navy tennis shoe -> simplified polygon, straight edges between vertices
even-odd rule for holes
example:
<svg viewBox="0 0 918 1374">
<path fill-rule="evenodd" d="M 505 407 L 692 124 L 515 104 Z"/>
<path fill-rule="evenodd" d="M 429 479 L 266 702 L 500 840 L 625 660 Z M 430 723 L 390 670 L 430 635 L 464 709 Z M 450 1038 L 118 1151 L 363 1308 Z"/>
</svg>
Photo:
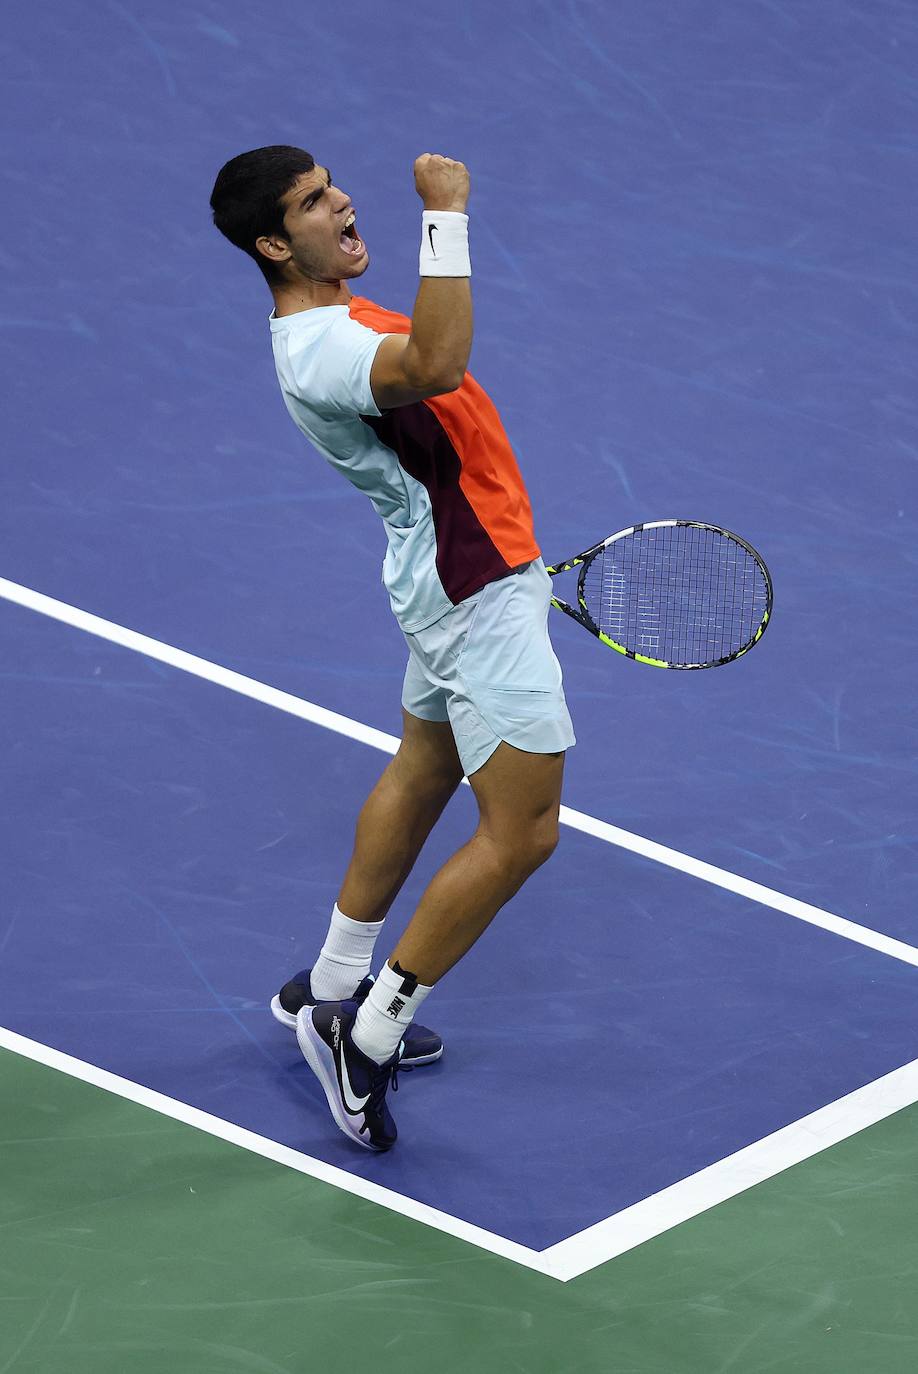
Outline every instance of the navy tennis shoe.
<svg viewBox="0 0 918 1374">
<path fill-rule="evenodd" d="M 310 1009 L 319 1004 L 312 992 L 310 980 L 311 969 L 304 969 L 293 976 L 272 999 L 270 1006 L 273 1014 L 280 1023 L 296 1031 L 298 1012 L 304 1007 Z M 410 1023 L 402 1042 L 403 1047 L 401 1067 L 411 1068 L 435 1062 L 441 1058 L 444 1046 L 441 1037 L 435 1032 L 423 1026 Z M 373 976 L 366 976 L 349 998 L 359 1005 L 367 996 L 374 981 Z"/>
<path fill-rule="evenodd" d="M 365 1148 L 379 1152 L 389 1150 L 397 1139 L 397 1129 L 386 1101 L 386 1094 L 390 1085 L 396 1090 L 399 1065 L 398 1051 L 382 1066 L 364 1054 L 353 1042 L 352 1030 L 359 1006 L 356 1000 L 324 1002 L 301 1008 L 296 1019 L 297 1039 L 305 1059 L 319 1080 L 336 1123 L 349 1138 Z"/>
</svg>

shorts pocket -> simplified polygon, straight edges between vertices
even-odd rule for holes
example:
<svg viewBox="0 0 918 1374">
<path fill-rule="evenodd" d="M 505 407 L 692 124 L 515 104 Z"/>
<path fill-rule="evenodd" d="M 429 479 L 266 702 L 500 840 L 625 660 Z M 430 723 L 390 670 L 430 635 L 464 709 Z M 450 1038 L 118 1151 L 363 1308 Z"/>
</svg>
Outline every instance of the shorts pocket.
<svg viewBox="0 0 918 1374">
<path fill-rule="evenodd" d="M 467 680 L 466 684 L 470 701 L 490 730 L 500 739 L 526 752 L 539 753 L 563 752 L 576 742 L 563 690 L 536 690 L 483 686 Z"/>
<path fill-rule="evenodd" d="M 534 689 L 519 687 L 497 687 L 466 678 L 469 695 L 491 727 L 495 728 L 491 719 L 553 719 L 567 714 L 567 707 L 563 692 L 559 689 Z"/>
</svg>

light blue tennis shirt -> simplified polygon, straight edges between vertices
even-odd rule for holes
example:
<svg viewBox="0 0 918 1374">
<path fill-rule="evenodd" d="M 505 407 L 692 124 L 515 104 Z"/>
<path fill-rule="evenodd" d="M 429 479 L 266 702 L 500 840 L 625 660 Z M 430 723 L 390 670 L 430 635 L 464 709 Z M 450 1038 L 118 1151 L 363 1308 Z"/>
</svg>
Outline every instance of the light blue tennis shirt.
<svg viewBox="0 0 918 1374">
<path fill-rule="evenodd" d="M 383 521 L 388 543 L 381 574 L 393 612 L 403 629 L 411 633 L 435 622 L 453 606 L 436 571 L 436 542 L 430 497 L 425 486 L 402 467 L 397 456 L 360 417 L 381 417 L 370 387 L 370 373 L 377 349 L 385 337 L 352 319 L 346 305 L 315 308 L 280 318 L 269 316 L 276 371 L 286 408 L 297 426 L 332 466 L 368 497 Z"/>
<path fill-rule="evenodd" d="M 468 372 L 457 391 L 381 412 L 372 394 L 369 373 L 383 338 L 410 333 L 411 320 L 357 296 L 347 304 L 309 309 L 283 317 L 269 316 L 275 366 L 286 409 L 300 430 L 336 469 L 369 498 L 382 520 L 388 541 L 381 576 L 398 622 L 408 634 L 426 628 L 474 592 L 538 557 L 528 496 L 511 447 L 492 401 Z"/>
</svg>

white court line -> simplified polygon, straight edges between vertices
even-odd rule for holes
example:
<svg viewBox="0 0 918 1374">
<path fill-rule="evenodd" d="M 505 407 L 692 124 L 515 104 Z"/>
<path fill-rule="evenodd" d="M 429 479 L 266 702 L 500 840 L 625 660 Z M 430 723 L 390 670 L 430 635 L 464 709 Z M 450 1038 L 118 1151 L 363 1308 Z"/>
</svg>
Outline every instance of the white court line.
<svg viewBox="0 0 918 1374">
<path fill-rule="evenodd" d="M 918 967 L 918 948 L 723 869 L 562 805 L 560 819 L 569 826 L 668 866 L 881 953 Z"/>
<path fill-rule="evenodd" d="M 532 1269 L 554 1276 L 550 1264 L 544 1262 L 540 1253 L 391 1190 L 307 1155 L 187 1104 L 0 1026 L 0 1047 L 81 1080 L 280 1164 L 317 1179 Z"/>
<path fill-rule="evenodd" d="M 562 1281 L 568 1281 L 898 1111 L 918 1100 L 918 1061 L 910 1063 L 695 1174 L 540 1253 L 304 1155 L 225 1121 L 1 1028 L 0 1045 L 92 1083 L 272 1159 Z M 0 577 L 1 597 L 393 755 L 399 739 Z M 567 825 L 917 967 L 917 948 L 567 807 L 561 807 L 561 821 Z"/>
<path fill-rule="evenodd" d="M 62 1072 L 284 1166 L 324 1182 L 559 1281 L 568 1282 L 898 1112 L 918 1102 L 918 1060 L 909 1063 L 731 1155 L 540 1252 L 304 1154 L 189 1105 L 4 1028 L 0 1027 L 0 1047 Z"/>
<path fill-rule="evenodd" d="M 397 752 L 398 738 L 167 644 L 121 626 L 0 577 L 0 597 L 140 653 L 389 754 Z M 563 805 L 559 819 L 567 826 L 727 890 L 918 968 L 918 948 L 765 886 Z"/>
<path fill-rule="evenodd" d="M 553 1276 L 565 1282 L 626 1252 L 902 1110 L 918 1102 L 918 1059 L 889 1073 L 645 1199 L 541 1252 L 541 1258 L 550 1263 Z"/>
</svg>

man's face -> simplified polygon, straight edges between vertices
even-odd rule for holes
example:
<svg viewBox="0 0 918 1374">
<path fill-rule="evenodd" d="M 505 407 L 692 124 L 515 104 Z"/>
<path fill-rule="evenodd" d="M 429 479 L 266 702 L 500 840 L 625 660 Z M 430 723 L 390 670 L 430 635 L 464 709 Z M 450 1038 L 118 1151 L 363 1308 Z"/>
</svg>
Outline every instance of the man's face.
<svg viewBox="0 0 918 1374">
<path fill-rule="evenodd" d="M 317 165 L 312 172 L 303 174 L 282 200 L 285 232 L 289 239 L 290 260 L 300 273 L 313 281 L 334 282 L 361 275 L 370 263 L 368 253 L 355 228 L 355 214 L 348 194 L 333 184 L 329 170 Z M 283 241 L 273 239 L 269 242 L 283 245 Z"/>
</svg>

